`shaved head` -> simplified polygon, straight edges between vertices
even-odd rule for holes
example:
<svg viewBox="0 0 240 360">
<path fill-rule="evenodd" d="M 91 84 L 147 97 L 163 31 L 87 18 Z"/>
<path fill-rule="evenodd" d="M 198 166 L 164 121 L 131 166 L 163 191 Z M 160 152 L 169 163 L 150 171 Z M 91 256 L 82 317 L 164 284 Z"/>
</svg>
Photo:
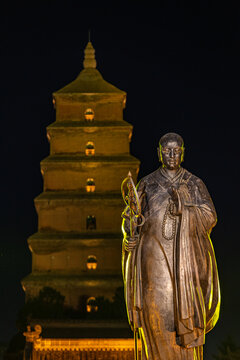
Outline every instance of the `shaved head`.
<svg viewBox="0 0 240 360">
<path fill-rule="evenodd" d="M 183 138 L 179 135 L 175 133 L 168 133 L 164 135 L 160 138 L 159 142 L 159 146 L 160 144 L 162 147 L 166 146 L 167 143 L 171 141 L 176 141 L 179 146 L 182 147 L 184 144 Z"/>
</svg>

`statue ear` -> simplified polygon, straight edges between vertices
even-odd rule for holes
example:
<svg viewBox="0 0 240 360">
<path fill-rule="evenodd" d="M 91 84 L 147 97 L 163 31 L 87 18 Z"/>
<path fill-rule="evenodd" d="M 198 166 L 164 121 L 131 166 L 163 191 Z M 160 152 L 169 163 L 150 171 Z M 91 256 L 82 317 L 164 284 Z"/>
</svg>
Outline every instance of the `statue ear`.
<svg viewBox="0 0 240 360">
<path fill-rule="evenodd" d="M 157 146 L 157 151 L 159 162 L 161 162 L 160 148 L 158 147 Z"/>
<path fill-rule="evenodd" d="M 183 162 L 184 161 L 185 149 L 183 146 L 182 151 L 181 162 Z"/>
</svg>

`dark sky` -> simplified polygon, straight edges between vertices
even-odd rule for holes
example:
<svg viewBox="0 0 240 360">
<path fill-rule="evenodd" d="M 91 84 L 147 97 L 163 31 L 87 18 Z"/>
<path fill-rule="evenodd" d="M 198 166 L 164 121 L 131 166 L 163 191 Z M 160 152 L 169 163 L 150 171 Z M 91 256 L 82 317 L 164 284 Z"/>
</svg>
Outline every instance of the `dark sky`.
<svg viewBox="0 0 240 360">
<path fill-rule="evenodd" d="M 231 334 L 236 340 L 240 338 L 239 321 L 239 304 L 240 300 L 239 281 L 239 136 L 238 125 L 240 117 L 239 99 L 240 95 L 240 7 L 233 7 L 229 1 L 222 8 L 220 2 L 200 1 L 199 6 L 184 2 L 180 5 L 173 1 L 160 2 L 157 7 L 142 1 L 117 2 L 113 8 L 101 2 L 96 6 L 90 1 L 88 6 L 79 1 L 35 1 L 32 5 L 10 6 L 1 12 L 0 18 L 1 40 L 1 90 L 0 107 L 1 129 L 1 239 L 0 248 L 1 288 L 0 340 L 8 340 L 15 332 L 15 316 L 25 300 L 19 281 L 31 271 L 31 259 L 27 244 L 27 237 L 37 231 L 37 218 L 32 199 L 42 192 L 42 181 L 39 162 L 48 155 L 49 147 L 46 137 L 46 126 L 54 121 L 55 115 L 52 105 L 51 94 L 74 79 L 82 69 L 83 51 L 88 39 L 88 29 L 91 28 L 91 40 L 96 50 L 97 66 L 105 79 L 127 93 L 127 105 L 123 118 L 135 126 L 130 151 L 141 160 L 140 178 L 159 167 L 156 149 L 159 138 L 166 132 L 172 131 L 180 133 L 185 141 L 186 153 L 184 166 L 204 181 L 212 197 L 218 213 L 218 223 L 211 236 L 216 254 L 222 290 L 222 302 L 221 317 L 215 329 L 207 336 L 206 353 L 210 354 L 220 340 Z"/>
</svg>

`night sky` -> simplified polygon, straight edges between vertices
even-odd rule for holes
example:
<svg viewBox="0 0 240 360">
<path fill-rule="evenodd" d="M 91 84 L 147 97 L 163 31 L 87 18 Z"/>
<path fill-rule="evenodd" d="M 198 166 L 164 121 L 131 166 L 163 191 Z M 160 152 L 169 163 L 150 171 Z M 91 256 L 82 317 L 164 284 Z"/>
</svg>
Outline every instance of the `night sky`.
<svg viewBox="0 0 240 360">
<path fill-rule="evenodd" d="M 211 235 L 216 254 L 222 291 L 222 303 L 220 319 L 214 330 L 207 335 L 205 350 L 208 359 L 220 341 L 231 334 L 237 342 L 240 337 L 239 242 L 239 150 L 240 142 L 238 126 L 240 114 L 240 7 L 232 7 L 231 2 L 225 2 L 225 7 L 221 7 L 220 2 L 204 1 L 199 2 L 199 7 L 170 1 L 159 1 L 159 6 L 151 6 L 150 2 L 133 1 L 116 3 L 114 7 L 100 2 L 96 7 L 93 2 L 69 1 L 35 1 L 32 5 L 10 6 L 1 11 L 0 19 L 1 39 L 1 87 L 0 108 L 1 130 L 1 188 L 0 267 L 1 271 L 0 288 L 0 341 L 8 341 L 16 331 L 15 324 L 16 313 L 24 302 L 24 294 L 19 281 L 31 271 L 31 258 L 26 239 L 37 230 L 37 217 L 32 199 L 42 192 L 42 178 L 40 172 L 40 161 L 49 154 L 49 146 L 46 136 L 46 127 L 55 120 L 51 94 L 73 80 L 82 69 L 83 52 L 88 40 L 88 29 L 91 29 L 91 41 L 96 51 L 97 67 L 105 79 L 127 93 L 127 102 L 123 118 L 134 126 L 130 152 L 141 161 L 139 179 L 156 169 L 159 165 L 156 150 L 159 138 L 165 133 L 171 131 L 177 132 L 184 138 L 186 150 L 184 166 L 204 181 L 213 199 L 218 215 L 218 223 Z"/>
</svg>

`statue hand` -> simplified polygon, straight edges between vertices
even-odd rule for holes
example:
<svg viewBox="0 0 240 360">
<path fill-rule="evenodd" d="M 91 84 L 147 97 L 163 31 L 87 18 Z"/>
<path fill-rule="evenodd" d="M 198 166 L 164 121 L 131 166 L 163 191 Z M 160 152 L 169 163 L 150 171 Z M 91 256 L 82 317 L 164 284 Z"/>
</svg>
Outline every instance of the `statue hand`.
<svg viewBox="0 0 240 360">
<path fill-rule="evenodd" d="M 132 237 L 132 238 L 129 236 L 125 236 L 124 239 L 124 246 L 125 250 L 129 252 L 129 251 L 133 251 L 135 248 L 137 246 L 139 237 L 137 236 Z"/>
</svg>

